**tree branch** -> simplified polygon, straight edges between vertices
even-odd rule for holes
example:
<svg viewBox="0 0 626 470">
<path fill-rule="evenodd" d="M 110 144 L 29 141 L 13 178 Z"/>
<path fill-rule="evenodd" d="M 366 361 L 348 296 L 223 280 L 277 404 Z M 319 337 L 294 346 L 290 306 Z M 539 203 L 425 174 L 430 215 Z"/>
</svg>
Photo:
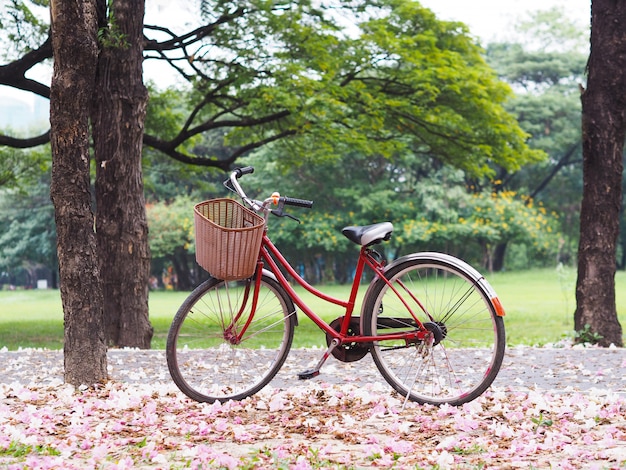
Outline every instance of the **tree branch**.
<svg viewBox="0 0 626 470">
<path fill-rule="evenodd" d="M 175 148 L 190 138 L 201 133 L 219 128 L 230 127 L 252 127 L 277 121 L 290 115 L 292 113 L 286 109 L 260 118 L 255 118 L 245 117 L 237 119 L 209 120 L 193 128 L 188 129 L 184 128 L 181 131 L 175 138 L 169 142 Z M 227 111 L 232 113 L 232 109 Z"/>
<path fill-rule="evenodd" d="M 581 148 L 582 142 L 578 141 L 570 147 L 567 151 L 559 160 L 556 165 L 553 166 L 551 170 L 529 196 L 526 200 L 526 204 L 529 204 L 549 183 L 557 174 L 563 167 L 570 163 L 570 159 L 574 154 L 577 150 Z"/>
<path fill-rule="evenodd" d="M 29 52 L 15 61 L 5 65 L 0 65 L 0 84 L 30 92 L 49 99 L 50 95 L 50 87 L 34 80 L 26 78 L 25 73 L 36 65 L 52 58 L 52 46 L 51 37 L 49 34 L 47 40 L 37 49 Z"/>
<path fill-rule="evenodd" d="M 3 135 L 0 134 L 0 146 L 6 146 L 14 148 L 30 148 L 45 144 L 50 142 L 50 131 L 48 131 L 40 136 L 29 138 L 24 138 L 24 139 Z"/>
<path fill-rule="evenodd" d="M 262 146 L 289 136 L 297 134 L 298 131 L 294 129 L 289 129 L 257 141 L 247 144 L 232 151 L 229 156 L 223 159 L 211 158 L 187 155 L 177 151 L 175 146 L 173 146 L 172 141 L 165 141 L 144 133 L 143 143 L 157 150 L 174 159 L 183 163 L 207 167 L 215 167 L 227 171 L 236 160 L 249 152 Z"/>
<path fill-rule="evenodd" d="M 175 34 L 168 28 L 152 25 L 144 25 L 145 29 L 157 31 L 168 34 L 172 39 L 160 42 L 155 40 L 145 39 L 144 50 L 162 51 L 179 49 L 199 41 L 211 35 L 216 28 L 221 25 L 243 16 L 246 12 L 245 8 L 241 7 L 232 13 L 223 15 L 211 24 L 205 25 L 187 33 L 179 36 Z"/>
</svg>

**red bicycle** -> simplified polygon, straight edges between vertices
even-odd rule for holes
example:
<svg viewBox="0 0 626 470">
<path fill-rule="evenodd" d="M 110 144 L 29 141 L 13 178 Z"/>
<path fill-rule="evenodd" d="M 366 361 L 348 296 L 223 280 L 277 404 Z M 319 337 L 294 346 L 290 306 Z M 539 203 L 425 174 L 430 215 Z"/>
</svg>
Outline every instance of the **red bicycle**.
<svg viewBox="0 0 626 470">
<path fill-rule="evenodd" d="M 196 288 L 183 303 L 174 318 L 168 335 L 166 353 L 170 374 L 180 390 L 192 399 L 202 402 L 240 400 L 255 394 L 270 382 L 282 366 L 289 352 L 297 323 L 296 306 L 326 333 L 328 347 L 316 367 L 298 374 L 300 379 L 309 379 L 318 375 L 322 366 L 331 355 L 343 362 L 358 361 L 370 353 L 379 371 L 392 388 L 407 399 L 421 403 L 459 405 L 477 398 L 492 384 L 501 366 L 505 349 L 504 310 L 495 292 L 485 278 L 467 263 L 446 254 L 427 252 L 410 254 L 387 264 L 374 247 L 390 238 L 393 228 L 390 222 L 347 227 L 341 232 L 350 240 L 361 247 L 349 299 L 345 300 L 326 295 L 305 281 L 289 263 L 269 238 L 266 228 L 269 214 L 293 217 L 285 212 L 285 206 L 312 207 L 312 201 L 283 197 L 276 193 L 262 201 L 248 198 L 238 182 L 239 177 L 254 172 L 252 166 L 235 170 L 224 184 L 239 195 L 252 212 L 235 201 L 230 200 L 259 219 L 243 223 L 243 228 L 262 223 L 258 244 L 243 242 L 233 251 L 229 244 L 221 247 L 227 255 L 223 259 L 237 258 L 240 251 L 252 250 L 253 255 L 251 272 L 234 276 L 234 281 L 211 277 Z M 309 292 L 326 302 L 342 309 L 343 315 L 329 323 L 308 307 L 292 286 L 283 271 Z M 353 315 L 363 273 L 370 268 L 374 275 L 363 298 L 360 316 Z M 229 216 L 222 215 L 213 224 L 224 227 Z"/>
</svg>

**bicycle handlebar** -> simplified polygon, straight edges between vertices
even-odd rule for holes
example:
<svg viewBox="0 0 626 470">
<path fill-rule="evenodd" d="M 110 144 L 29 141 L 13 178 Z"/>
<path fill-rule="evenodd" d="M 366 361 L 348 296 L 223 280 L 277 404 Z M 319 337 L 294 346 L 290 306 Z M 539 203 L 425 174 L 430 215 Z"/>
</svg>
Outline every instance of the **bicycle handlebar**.
<svg viewBox="0 0 626 470">
<path fill-rule="evenodd" d="M 266 212 L 268 211 L 267 207 L 270 202 L 279 205 L 279 211 L 270 211 L 279 216 L 286 216 L 287 214 L 282 213 L 282 206 L 286 205 L 296 207 L 311 208 L 314 201 L 282 196 L 277 198 L 273 196 L 263 201 L 258 201 L 248 198 L 237 180 L 242 176 L 248 174 L 252 174 L 254 171 L 254 167 L 250 166 L 241 168 L 238 168 L 232 171 L 229 179 L 224 183 L 226 187 L 235 192 L 249 205 L 254 209 L 258 211 L 262 210 Z"/>
<path fill-rule="evenodd" d="M 285 205 L 295 206 L 298 207 L 311 208 L 313 204 L 313 201 L 294 198 L 288 197 L 283 197 Z"/>
<path fill-rule="evenodd" d="M 254 171 L 254 167 L 250 166 L 246 166 L 248 167 L 239 168 L 235 169 L 233 173 L 235 173 L 237 179 L 244 175 L 248 174 L 252 174 Z"/>
</svg>

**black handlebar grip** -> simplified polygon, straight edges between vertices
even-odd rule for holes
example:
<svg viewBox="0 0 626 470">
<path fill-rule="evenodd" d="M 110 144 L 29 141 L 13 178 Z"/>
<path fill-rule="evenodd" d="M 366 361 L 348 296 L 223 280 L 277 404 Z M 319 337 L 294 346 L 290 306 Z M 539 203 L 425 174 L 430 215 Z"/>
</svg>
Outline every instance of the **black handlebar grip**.
<svg viewBox="0 0 626 470">
<path fill-rule="evenodd" d="M 294 198 L 286 197 L 283 198 L 285 205 L 297 206 L 298 207 L 311 208 L 313 204 L 313 201 Z"/>
<path fill-rule="evenodd" d="M 239 168 L 235 169 L 236 174 L 236 178 L 239 178 L 244 175 L 248 174 L 252 174 L 254 171 L 254 167 L 250 166 L 246 166 L 248 167 Z"/>
</svg>

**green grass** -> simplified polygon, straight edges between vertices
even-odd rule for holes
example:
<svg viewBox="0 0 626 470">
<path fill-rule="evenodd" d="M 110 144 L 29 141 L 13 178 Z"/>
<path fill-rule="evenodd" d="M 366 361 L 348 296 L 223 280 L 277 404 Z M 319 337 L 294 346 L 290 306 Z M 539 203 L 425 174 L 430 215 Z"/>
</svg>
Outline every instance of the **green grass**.
<svg viewBox="0 0 626 470">
<path fill-rule="evenodd" d="M 575 306 L 574 292 L 577 270 L 570 268 L 562 273 L 552 269 L 505 273 L 496 273 L 488 277 L 506 310 L 505 322 L 508 345 L 540 345 L 558 341 L 573 333 L 573 314 Z M 53 290 L 21 290 L 17 291 L 0 291 L 0 346 L 13 350 L 20 348 L 38 348 L 61 349 L 63 342 L 63 315 L 59 291 Z M 188 293 L 184 292 L 151 292 L 150 297 L 150 318 L 155 331 L 152 348 L 164 350 L 167 333 L 171 320 Z M 294 347 L 325 345 L 324 335 L 304 314 L 299 314 L 299 324 L 294 341 Z M 323 302 L 308 293 L 302 297 L 320 316 L 329 321 L 343 314 L 340 308 Z M 617 305 L 620 322 L 626 327 L 626 272 L 618 272 L 616 278 Z M 348 298 L 349 286 L 319 286 L 320 290 L 335 297 Z M 361 294 L 365 292 L 366 286 L 362 286 Z M 359 306 L 354 313 L 359 314 Z"/>
<path fill-rule="evenodd" d="M 508 273 L 499 273 L 489 276 L 489 280 L 500 298 L 506 311 L 505 321 L 508 344 L 542 345 L 558 341 L 568 335 L 573 335 L 573 316 L 576 305 L 575 298 L 575 287 L 577 274 L 575 268 L 567 268 L 564 272 L 550 269 Z M 616 301 L 618 318 L 626 334 L 626 272 L 620 270 L 616 275 Z"/>
</svg>

